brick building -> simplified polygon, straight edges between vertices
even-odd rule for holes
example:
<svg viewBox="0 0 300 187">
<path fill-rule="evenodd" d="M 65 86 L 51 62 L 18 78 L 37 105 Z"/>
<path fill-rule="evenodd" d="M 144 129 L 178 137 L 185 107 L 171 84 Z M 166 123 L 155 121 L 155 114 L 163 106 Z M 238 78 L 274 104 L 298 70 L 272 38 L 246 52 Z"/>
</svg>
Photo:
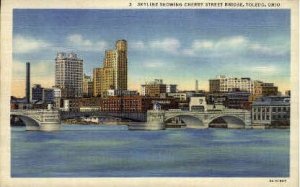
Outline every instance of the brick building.
<svg viewBox="0 0 300 187">
<path fill-rule="evenodd" d="M 106 112 L 147 112 L 145 111 L 150 110 L 153 108 L 153 104 L 158 103 L 161 105 L 162 109 L 173 109 L 178 108 L 178 102 L 176 99 L 170 98 L 156 98 L 152 97 L 134 96 L 122 96 L 124 97 L 119 96 L 115 96 L 113 97 L 103 98 L 101 101 L 101 109 L 99 110 Z"/>
</svg>

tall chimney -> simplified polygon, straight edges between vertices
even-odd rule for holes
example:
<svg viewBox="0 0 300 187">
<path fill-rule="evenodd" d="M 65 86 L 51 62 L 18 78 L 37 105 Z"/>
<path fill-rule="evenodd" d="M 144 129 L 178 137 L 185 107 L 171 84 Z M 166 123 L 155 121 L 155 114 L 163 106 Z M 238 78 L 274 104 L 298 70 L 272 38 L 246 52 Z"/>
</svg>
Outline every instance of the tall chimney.
<svg viewBox="0 0 300 187">
<path fill-rule="evenodd" d="M 26 65 L 26 100 L 29 105 L 30 102 L 30 62 L 27 62 Z"/>
<path fill-rule="evenodd" d="M 198 80 L 196 80 L 195 85 L 195 91 L 198 92 Z"/>
</svg>

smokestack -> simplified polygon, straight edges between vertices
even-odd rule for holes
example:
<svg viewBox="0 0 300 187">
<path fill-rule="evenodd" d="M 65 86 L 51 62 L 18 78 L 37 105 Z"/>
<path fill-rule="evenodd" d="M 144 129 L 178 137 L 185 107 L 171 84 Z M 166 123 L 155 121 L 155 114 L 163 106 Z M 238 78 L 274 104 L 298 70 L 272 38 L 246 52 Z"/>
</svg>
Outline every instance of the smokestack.
<svg viewBox="0 0 300 187">
<path fill-rule="evenodd" d="M 26 65 L 26 100 L 29 105 L 30 102 L 30 62 L 27 62 Z"/>
<path fill-rule="evenodd" d="M 198 80 L 196 80 L 195 85 L 195 91 L 198 92 Z"/>
</svg>

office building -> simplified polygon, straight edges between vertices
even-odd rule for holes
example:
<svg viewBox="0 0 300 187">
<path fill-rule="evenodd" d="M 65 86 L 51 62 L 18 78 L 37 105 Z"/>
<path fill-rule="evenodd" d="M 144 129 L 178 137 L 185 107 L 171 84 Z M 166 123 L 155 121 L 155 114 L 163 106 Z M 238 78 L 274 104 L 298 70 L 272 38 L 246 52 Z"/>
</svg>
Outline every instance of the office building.
<svg viewBox="0 0 300 187">
<path fill-rule="evenodd" d="M 246 107 L 248 107 L 250 93 L 248 92 L 228 92 L 230 93 L 225 93 L 225 104 L 224 102 L 225 107 L 229 108 L 238 109 L 247 109 L 251 110 L 250 109 Z"/>
<path fill-rule="evenodd" d="M 179 92 L 175 93 L 168 93 L 167 95 L 168 97 L 172 97 L 178 99 L 180 101 L 187 101 L 187 94 L 183 92 Z"/>
<path fill-rule="evenodd" d="M 166 94 L 167 92 L 167 85 L 165 84 L 163 84 L 163 80 L 161 79 L 156 79 L 153 81 L 145 83 L 147 84 L 141 85 L 142 89 L 141 95 L 145 96 L 154 97 L 159 97 L 163 94 Z"/>
<path fill-rule="evenodd" d="M 209 82 L 209 92 L 212 93 L 216 93 L 220 92 L 220 80 L 218 79 L 210 79 Z"/>
<path fill-rule="evenodd" d="M 117 96 L 113 96 L 115 97 L 111 97 L 103 98 L 101 101 L 101 105 L 100 110 L 103 112 L 147 112 L 147 110 L 151 110 L 152 109 L 154 104 L 158 104 L 160 105 L 162 110 L 175 109 L 179 108 L 178 107 L 178 101 L 172 98 L 155 98 L 151 97 L 135 96 L 122 96 L 124 97 Z"/>
<path fill-rule="evenodd" d="M 261 81 L 254 81 L 253 84 L 253 91 L 251 96 L 249 100 L 252 101 L 254 101 L 261 97 L 268 96 L 277 96 L 278 94 L 278 88 L 276 85 L 275 87 L 273 83 L 264 83 Z"/>
<path fill-rule="evenodd" d="M 60 109 L 58 108 L 60 108 L 62 104 L 60 103 L 62 102 L 61 97 L 61 89 L 54 86 L 51 88 L 53 89 L 53 93 L 54 99 L 53 98 L 54 104 L 54 108 Z"/>
<path fill-rule="evenodd" d="M 196 112 L 202 112 L 207 111 L 207 107 L 206 98 L 204 97 L 192 97 L 190 98 L 189 107 L 189 111 Z"/>
<path fill-rule="evenodd" d="M 166 93 L 176 93 L 177 91 L 177 85 L 173 84 L 167 84 L 166 87 Z"/>
<path fill-rule="evenodd" d="M 89 81 L 88 84 L 88 91 L 87 95 L 88 97 L 92 97 L 93 95 L 94 86 L 93 81 Z"/>
<path fill-rule="evenodd" d="M 221 75 L 216 78 L 217 79 L 210 79 L 209 82 L 209 90 L 211 93 L 220 92 L 226 92 L 239 91 L 252 92 L 252 82 L 250 78 L 242 78 L 228 77 L 223 75 Z"/>
<path fill-rule="evenodd" d="M 106 91 L 110 89 L 119 90 L 127 90 L 127 80 L 128 70 L 127 63 L 128 65 L 127 58 L 127 41 L 125 40 L 119 40 L 116 42 L 115 49 L 113 50 L 106 50 L 102 68 L 95 68 L 93 71 L 94 90 L 93 93 L 94 96 L 103 96 Z"/>
<path fill-rule="evenodd" d="M 94 97 L 98 97 L 101 96 L 101 74 L 102 68 L 94 68 L 93 71 L 93 95 Z"/>
<path fill-rule="evenodd" d="M 290 97 L 270 96 L 266 97 L 262 97 L 253 102 L 252 107 L 252 123 L 254 127 L 257 126 L 261 126 L 266 128 L 279 127 L 286 127 L 290 126 Z"/>
<path fill-rule="evenodd" d="M 61 91 L 62 97 L 67 98 L 78 97 L 82 97 L 83 93 L 82 87 L 83 85 L 83 60 L 77 57 L 77 54 L 73 53 L 65 54 L 67 53 L 59 52 L 55 60 L 56 64 L 55 69 L 55 86 L 61 88 Z"/>
<path fill-rule="evenodd" d="M 82 85 L 83 91 L 83 97 L 92 97 L 93 95 L 93 84 L 92 77 L 85 74 L 84 73 L 83 80 L 83 87 Z"/>
<path fill-rule="evenodd" d="M 32 96 L 31 100 L 34 101 L 39 101 L 43 100 L 43 89 L 40 84 L 34 84 L 32 88 Z"/>
<path fill-rule="evenodd" d="M 43 91 L 43 99 L 44 103 L 54 103 L 54 90 L 50 88 L 44 88 Z"/>
<path fill-rule="evenodd" d="M 116 90 L 110 89 L 109 91 L 108 89 L 104 95 L 105 96 L 135 96 L 139 95 L 137 91 L 133 90 Z"/>
</svg>

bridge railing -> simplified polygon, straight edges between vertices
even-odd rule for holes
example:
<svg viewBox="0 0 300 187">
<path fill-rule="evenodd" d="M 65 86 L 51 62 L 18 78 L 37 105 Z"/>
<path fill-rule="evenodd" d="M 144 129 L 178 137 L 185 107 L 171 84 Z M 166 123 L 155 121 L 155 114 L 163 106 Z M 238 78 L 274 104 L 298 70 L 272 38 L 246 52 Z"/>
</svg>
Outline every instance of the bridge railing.
<svg viewBox="0 0 300 187">
<path fill-rule="evenodd" d="M 250 113 L 250 111 L 241 109 L 225 109 L 223 110 L 212 110 L 200 112 L 201 111 L 193 111 L 177 110 L 149 110 L 146 112 L 156 113 L 154 112 L 159 113 L 175 113 L 173 114 L 178 113 L 189 113 L 198 114 L 196 113 L 203 114 L 227 114 L 225 113 L 229 114 L 236 113 L 242 114 L 240 113 Z"/>
</svg>

